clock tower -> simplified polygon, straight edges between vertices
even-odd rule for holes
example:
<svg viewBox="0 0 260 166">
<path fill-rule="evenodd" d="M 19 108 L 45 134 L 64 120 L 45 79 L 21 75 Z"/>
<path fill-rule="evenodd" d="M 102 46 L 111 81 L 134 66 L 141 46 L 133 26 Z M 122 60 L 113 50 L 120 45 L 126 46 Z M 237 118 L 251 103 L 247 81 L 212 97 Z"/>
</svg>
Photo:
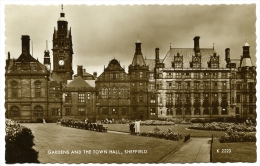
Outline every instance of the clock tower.
<svg viewBox="0 0 260 166">
<path fill-rule="evenodd" d="M 63 81 L 67 83 L 67 80 L 72 80 L 73 71 L 72 68 L 73 51 L 72 44 L 71 27 L 69 30 L 68 27 L 68 23 L 66 19 L 65 18 L 65 14 L 63 11 L 63 4 L 62 6 L 62 10 L 60 14 L 60 17 L 57 22 L 58 29 L 54 28 L 53 39 L 53 50 L 52 48 L 53 54 L 53 72 L 60 76 Z"/>
</svg>

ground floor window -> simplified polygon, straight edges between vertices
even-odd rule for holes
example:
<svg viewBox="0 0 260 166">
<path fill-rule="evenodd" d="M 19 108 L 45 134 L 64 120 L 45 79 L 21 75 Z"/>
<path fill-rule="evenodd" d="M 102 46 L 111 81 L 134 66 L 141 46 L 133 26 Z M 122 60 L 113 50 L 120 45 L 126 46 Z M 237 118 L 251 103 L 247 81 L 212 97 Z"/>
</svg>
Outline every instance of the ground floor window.
<svg viewBox="0 0 260 166">
<path fill-rule="evenodd" d="M 204 108 L 203 113 L 203 115 L 209 115 L 209 109 L 208 108 Z"/>
<path fill-rule="evenodd" d="M 36 106 L 34 109 L 34 115 L 37 116 L 43 116 L 43 108 L 40 106 Z"/>
<path fill-rule="evenodd" d="M 128 113 L 128 108 L 122 108 L 122 115 L 127 115 Z"/>
<path fill-rule="evenodd" d="M 169 108 L 167 110 L 167 115 L 173 115 L 173 110 Z"/>
<path fill-rule="evenodd" d="M 194 115 L 200 115 L 200 109 L 199 108 L 195 108 L 194 111 Z"/>
<path fill-rule="evenodd" d="M 11 116 L 19 116 L 19 108 L 17 106 L 13 106 L 12 108 L 11 106 L 10 115 Z"/>
<path fill-rule="evenodd" d="M 150 111 L 151 115 L 156 115 L 156 109 L 155 108 L 151 108 Z"/>
<path fill-rule="evenodd" d="M 236 114 L 239 114 L 239 107 L 236 107 Z"/>
<path fill-rule="evenodd" d="M 249 107 L 249 114 L 253 114 L 253 107 Z"/>
<path fill-rule="evenodd" d="M 182 111 L 181 108 L 177 108 L 176 111 L 176 115 L 182 115 Z"/>
<path fill-rule="evenodd" d="M 85 115 L 85 108 L 78 108 L 78 114 L 81 115 Z"/>
<path fill-rule="evenodd" d="M 104 115 L 108 115 L 108 108 L 102 108 L 102 114 Z"/>
<path fill-rule="evenodd" d="M 66 116 L 71 115 L 71 109 L 72 108 L 68 107 L 66 108 L 65 109 L 65 115 L 68 115 Z"/>
<path fill-rule="evenodd" d="M 217 107 L 213 107 L 212 110 L 212 115 L 218 115 L 218 108 Z"/>
<path fill-rule="evenodd" d="M 116 108 L 112 108 L 112 114 L 114 115 L 118 115 L 118 109 Z"/>
<path fill-rule="evenodd" d="M 190 108 L 186 108 L 185 111 L 185 115 L 191 115 L 191 109 Z"/>
<path fill-rule="evenodd" d="M 52 116 L 60 116 L 61 112 L 60 114 L 60 108 L 51 108 L 51 112 Z"/>
<path fill-rule="evenodd" d="M 226 108 L 222 108 L 221 113 L 223 115 L 227 115 L 227 109 Z"/>
</svg>

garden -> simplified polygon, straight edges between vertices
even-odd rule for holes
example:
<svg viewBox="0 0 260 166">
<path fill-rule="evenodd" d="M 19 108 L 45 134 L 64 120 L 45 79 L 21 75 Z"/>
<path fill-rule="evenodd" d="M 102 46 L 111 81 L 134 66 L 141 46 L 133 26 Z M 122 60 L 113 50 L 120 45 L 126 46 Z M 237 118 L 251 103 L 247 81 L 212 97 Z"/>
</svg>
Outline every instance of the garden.
<svg viewBox="0 0 260 166">
<path fill-rule="evenodd" d="M 102 124 L 71 119 L 63 119 L 58 123 L 25 123 L 21 125 L 14 121 L 6 119 L 6 163 L 35 163 L 39 162 L 44 163 L 87 163 L 91 162 L 96 163 L 114 163 L 112 162 L 121 163 L 127 162 L 136 163 L 153 163 L 157 162 L 171 152 L 179 147 L 191 137 L 211 137 L 213 134 L 215 142 L 212 145 L 213 162 L 237 161 L 250 162 L 256 159 L 255 145 L 256 139 L 255 133 L 256 129 L 255 125 L 249 125 L 233 123 L 214 122 L 212 123 L 197 123 L 193 124 L 170 121 L 166 121 L 171 123 L 165 123 L 165 121 L 144 121 L 141 130 L 140 136 L 132 136 L 124 134 L 117 134 L 109 133 L 103 134 L 101 129 L 107 129 L 125 133 L 129 133 L 129 123 L 113 124 Z M 69 158 L 64 155 L 49 155 L 48 151 L 62 150 L 71 151 L 76 149 L 82 152 L 87 149 L 90 150 L 116 149 L 122 152 L 127 149 L 131 149 L 148 150 L 147 154 L 140 155 L 136 154 L 128 155 L 124 155 L 120 157 L 113 155 L 82 155 L 70 155 Z M 228 154 L 236 159 L 232 160 L 226 159 L 221 160 L 221 155 L 215 152 L 217 149 L 231 147 L 238 154 Z M 249 160 L 238 158 L 241 154 L 248 156 Z M 244 149 L 239 148 L 244 146 Z M 101 131 L 99 132 L 92 132 L 94 131 Z M 98 126 L 99 124 L 102 128 Z"/>
<path fill-rule="evenodd" d="M 183 139 L 179 141 L 174 141 L 163 139 L 159 139 L 150 137 L 134 136 L 123 134 L 119 134 L 95 132 L 88 130 L 83 130 L 70 127 L 64 127 L 60 125 L 53 123 L 26 123 L 25 126 L 31 129 L 35 136 L 35 144 L 34 148 L 39 152 L 39 161 L 42 163 L 69 163 L 67 164 L 76 163 L 76 164 L 83 163 L 156 163 L 173 151 L 180 147 L 183 143 Z M 78 150 L 82 154 L 77 154 L 72 155 L 64 154 L 56 155 L 58 154 L 48 154 L 49 150 L 50 152 L 56 151 L 69 151 Z M 95 151 L 101 151 L 103 150 L 118 150 L 124 154 L 101 154 L 93 153 Z M 145 150 L 148 152 L 145 154 L 139 154 L 135 153 L 129 154 L 125 154 L 125 150 Z M 84 150 L 90 150 L 92 153 L 90 154 L 84 154 Z M 127 125 L 125 124 L 116 124 L 119 125 Z"/>
</svg>

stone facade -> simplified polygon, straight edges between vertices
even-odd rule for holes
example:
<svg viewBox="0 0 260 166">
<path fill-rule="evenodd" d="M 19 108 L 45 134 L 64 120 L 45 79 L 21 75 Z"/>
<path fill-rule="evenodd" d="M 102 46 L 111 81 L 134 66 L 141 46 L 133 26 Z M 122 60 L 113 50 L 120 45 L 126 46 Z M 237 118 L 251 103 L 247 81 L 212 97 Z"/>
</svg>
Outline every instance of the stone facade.
<svg viewBox="0 0 260 166">
<path fill-rule="evenodd" d="M 6 96 L 5 97 L 6 117 L 13 119 L 26 120 L 35 119 L 39 117 L 43 117 L 44 118 L 48 116 L 47 106 L 48 104 L 48 81 L 49 71 L 39 62 L 31 56 L 30 51 L 30 37 L 27 35 L 22 35 L 22 53 L 18 59 L 10 59 L 10 53 L 8 53 L 8 58 L 6 62 L 5 85 L 5 92 Z"/>
<path fill-rule="evenodd" d="M 103 73 L 98 77 L 96 81 L 97 101 L 97 118 L 100 119 L 122 119 L 122 118 L 126 119 L 130 119 L 131 114 L 130 113 L 130 80 L 129 76 L 121 66 L 119 62 L 115 59 L 114 59 L 109 62 L 107 68 L 105 68 Z"/>
</svg>

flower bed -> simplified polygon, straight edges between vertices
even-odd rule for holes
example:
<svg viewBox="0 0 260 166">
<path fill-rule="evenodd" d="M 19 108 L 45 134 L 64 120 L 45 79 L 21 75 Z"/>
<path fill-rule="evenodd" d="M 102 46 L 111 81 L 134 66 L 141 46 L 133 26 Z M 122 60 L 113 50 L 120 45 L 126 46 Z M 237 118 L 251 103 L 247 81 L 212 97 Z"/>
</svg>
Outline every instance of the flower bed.
<svg viewBox="0 0 260 166">
<path fill-rule="evenodd" d="M 173 125 L 176 123 L 171 121 L 166 121 L 152 120 L 147 120 L 145 121 L 141 121 L 140 125 L 157 125 L 155 126 L 162 125 Z"/>
<path fill-rule="evenodd" d="M 256 142 L 256 137 L 255 135 L 251 135 L 246 132 L 236 132 L 232 131 L 232 129 L 228 130 L 224 135 L 225 136 L 221 136 L 220 140 L 219 138 L 220 143 L 225 143 L 240 142 Z"/>
<path fill-rule="evenodd" d="M 204 130 L 222 131 L 227 131 L 228 129 L 232 129 L 233 131 L 242 132 L 256 132 L 256 127 L 252 125 L 250 126 L 242 124 L 226 123 L 220 123 L 214 122 L 212 123 L 200 123 L 192 124 L 189 128 L 189 129 Z"/>
<path fill-rule="evenodd" d="M 11 163 L 39 163 L 38 158 L 38 152 L 37 152 L 32 148 L 34 145 L 34 136 L 32 132 L 29 128 L 22 126 L 14 121 L 7 119 L 5 120 L 6 126 L 5 125 L 6 134 L 5 138 L 6 144 L 6 151 L 5 155 L 6 163 L 10 164 Z"/>
<path fill-rule="evenodd" d="M 179 141 L 179 140 L 183 139 L 183 135 L 178 132 L 179 131 L 175 132 L 174 132 L 172 127 L 169 128 L 165 131 L 160 131 L 160 129 L 156 126 L 154 129 L 154 131 L 146 132 L 142 132 L 141 131 L 140 136 L 153 137 L 163 139 L 171 140 L 175 141 Z"/>
</svg>

